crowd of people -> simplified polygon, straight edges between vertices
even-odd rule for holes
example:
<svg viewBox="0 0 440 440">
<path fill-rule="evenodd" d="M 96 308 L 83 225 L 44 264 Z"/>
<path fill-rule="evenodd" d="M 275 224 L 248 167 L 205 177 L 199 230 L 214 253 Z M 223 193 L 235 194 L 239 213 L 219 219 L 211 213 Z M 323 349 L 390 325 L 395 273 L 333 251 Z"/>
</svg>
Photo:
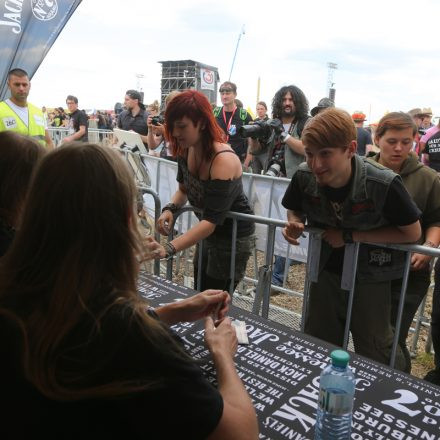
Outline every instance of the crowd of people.
<svg viewBox="0 0 440 440">
<path fill-rule="evenodd" d="M 239 220 L 235 229 L 227 212 L 254 214 L 242 186 L 243 169 L 291 179 L 282 201 L 288 215 L 282 236 L 296 246 L 306 224 L 323 230 L 318 279 L 310 287 L 305 326 L 306 333 L 342 347 L 349 293 L 341 288 L 345 244 L 360 243 L 350 328 L 356 352 L 386 365 L 390 360 L 405 263 L 404 252 L 364 243 L 415 243 L 437 249 L 440 243 L 440 181 L 438 177 L 440 126 L 432 126 L 430 109 L 387 113 L 371 131 L 363 127 L 365 115 L 358 111 L 351 115 L 324 97 L 312 110 L 303 91 L 294 85 L 281 87 L 274 95 L 270 119 L 267 104 L 259 101 L 255 120 L 237 101 L 237 86 L 228 80 L 219 87 L 222 106 L 213 106 L 203 93 L 193 90 L 177 91 L 168 97 L 162 113 L 157 103 L 147 109 L 138 90 L 128 90 L 114 126 L 138 133 L 145 147 L 177 162 L 178 190 L 164 207 L 156 225 L 160 233 L 168 237 L 175 215 L 187 202 L 196 208 L 199 223 L 164 245 L 139 233 L 136 218 L 137 189 L 126 164 L 114 149 L 88 143 L 88 120 L 74 95 L 67 95 L 68 119 L 59 108 L 52 118 L 70 130 L 61 147 L 53 149 L 43 112 L 26 101 L 31 87 L 27 73 L 15 68 L 7 76 L 11 97 L 0 104 L 0 370 L 1 398 L 8 415 L 0 427 L 0 433 L 12 430 L 19 436 L 49 434 L 72 438 L 87 434 L 132 437 L 147 434 L 154 438 L 257 439 L 258 425 L 252 402 L 234 367 L 237 338 L 227 314 L 230 299 L 227 291 L 241 280 L 255 245 L 254 221 Z M 168 258 L 197 243 L 193 274 L 200 292 L 186 300 L 152 309 L 137 292 L 136 283 L 141 261 L 154 258 Z M 412 254 L 395 367 L 410 373 L 412 364 L 405 341 L 415 313 L 430 284 L 431 256 Z M 198 320 L 205 320 L 205 340 L 217 368 L 218 388 L 211 386 L 169 325 Z M 432 325 L 436 367 L 425 379 L 440 386 L 440 264 L 436 265 Z M 278 285 L 286 265 L 282 257 L 275 258 L 272 283 Z M 13 413 L 26 411 L 27 423 L 16 425 Z M 100 113 L 97 123 L 108 128 L 109 118 Z M 236 249 L 235 270 L 231 277 L 231 249 Z"/>
</svg>

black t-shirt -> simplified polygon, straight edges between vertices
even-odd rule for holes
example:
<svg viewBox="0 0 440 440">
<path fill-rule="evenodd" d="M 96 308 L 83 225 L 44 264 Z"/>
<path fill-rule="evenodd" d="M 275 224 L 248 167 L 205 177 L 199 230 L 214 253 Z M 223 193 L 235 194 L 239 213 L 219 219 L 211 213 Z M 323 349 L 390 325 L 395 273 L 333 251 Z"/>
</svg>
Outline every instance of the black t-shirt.
<svg viewBox="0 0 440 440">
<path fill-rule="evenodd" d="M 428 140 L 425 147 L 425 153 L 429 155 L 429 166 L 436 171 L 440 173 L 440 131 L 431 136 Z"/>
<path fill-rule="evenodd" d="M 372 140 L 371 133 L 367 130 L 361 127 L 357 127 L 357 154 L 361 156 L 365 156 L 366 152 L 366 145 L 370 145 L 372 144 Z"/>
<path fill-rule="evenodd" d="M 223 401 L 220 394 L 204 377 L 200 369 L 190 360 L 165 355 L 166 350 L 173 350 L 172 344 L 165 338 L 159 350 L 146 340 L 141 329 L 142 323 L 130 318 L 131 311 L 115 305 L 102 321 L 100 333 L 88 338 L 93 322 L 83 322 L 70 336 L 65 354 L 56 360 L 72 378 L 78 378 L 77 370 L 83 373 L 77 381 L 84 385 L 100 385 L 116 379 L 122 380 L 155 381 L 150 389 L 119 398 L 100 398 L 75 401 L 57 401 L 47 398 L 25 379 L 20 369 L 17 330 L 4 318 L 0 318 L 0 400 L 3 411 L 0 427 L 0 438 L 91 439 L 146 439 L 204 439 L 215 429 L 223 413 Z M 21 422 L 16 422 L 18 414 Z"/>
<path fill-rule="evenodd" d="M 392 182 L 389 187 L 384 205 L 383 215 L 390 225 L 401 226 L 405 226 L 416 222 L 420 217 L 420 211 L 412 200 L 401 180 L 395 178 Z M 303 192 L 299 185 L 296 175 L 294 175 L 287 189 L 282 201 L 282 205 L 287 209 L 302 212 L 307 216 L 307 212 L 303 212 L 302 201 Z M 343 202 L 349 194 L 352 183 L 352 177 L 346 185 L 340 188 L 321 187 L 326 197 L 337 205 Z M 332 253 L 326 264 L 325 269 L 337 273 L 341 273 L 343 262 L 345 247 L 333 248 Z"/>
<path fill-rule="evenodd" d="M 228 137 L 226 142 L 230 144 L 232 148 L 235 152 L 240 158 L 241 162 L 243 162 L 246 156 L 248 143 L 247 139 L 243 138 L 238 135 L 239 128 L 244 125 L 248 125 L 252 120 L 251 116 L 246 112 L 246 116 L 243 120 L 240 116 L 240 113 L 242 113 L 239 108 L 236 108 L 235 112 L 225 112 L 223 115 L 223 107 L 216 119 L 219 125 L 223 130 Z"/>
<path fill-rule="evenodd" d="M 119 115 L 118 120 L 118 128 L 128 131 L 132 130 L 137 133 L 141 135 L 147 135 L 148 133 L 147 118 L 148 120 L 148 112 L 140 108 L 140 111 L 137 115 L 133 116 L 130 110 L 125 110 Z M 148 150 L 148 144 L 144 141 L 144 145 Z"/>
<path fill-rule="evenodd" d="M 73 128 L 74 132 L 78 132 L 80 130 L 80 126 L 85 126 L 85 134 L 80 138 L 76 140 L 86 142 L 88 141 L 88 119 L 86 113 L 81 110 L 77 110 L 71 114 L 70 117 L 69 124 L 69 128 Z"/>
<path fill-rule="evenodd" d="M 148 135 L 148 128 L 147 123 L 148 113 L 144 110 L 140 108 L 140 112 L 134 116 L 132 114 L 130 110 L 126 110 L 121 113 L 118 118 L 118 128 L 128 131 L 131 130 L 141 135 Z"/>
</svg>

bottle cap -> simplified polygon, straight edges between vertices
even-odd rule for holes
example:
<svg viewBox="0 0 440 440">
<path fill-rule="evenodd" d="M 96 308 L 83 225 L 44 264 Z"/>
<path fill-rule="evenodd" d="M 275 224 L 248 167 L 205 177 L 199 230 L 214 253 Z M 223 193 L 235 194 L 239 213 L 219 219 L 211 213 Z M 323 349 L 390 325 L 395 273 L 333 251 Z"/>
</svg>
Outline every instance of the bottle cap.
<svg viewBox="0 0 440 440">
<path fill-rule="evenodd" d="M 330 356 L 332 361 L 332 365 L 338 367 L 345 367 L 347 366 L 350 359 L 350 354 L 343 350 L 334 350 L 331 354 Z"/>
</svg>

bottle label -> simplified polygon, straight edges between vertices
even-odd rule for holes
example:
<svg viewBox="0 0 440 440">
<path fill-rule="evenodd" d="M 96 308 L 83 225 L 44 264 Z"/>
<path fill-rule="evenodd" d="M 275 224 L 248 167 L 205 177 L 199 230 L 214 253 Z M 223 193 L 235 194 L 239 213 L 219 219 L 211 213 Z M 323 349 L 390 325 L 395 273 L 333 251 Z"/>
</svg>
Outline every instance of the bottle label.
<svg viewBox="0 0 440 440">
<path fill-rule="evenodd" d="M 322 410 L 333 415 L 337 416 L 346 414 L 352 412 L 353 400 L 351 395 L 347 393 L 339 391 L 328 389 L 327 390 L 321 389 L 319 396 L 319 405 Z"/>
</svg>

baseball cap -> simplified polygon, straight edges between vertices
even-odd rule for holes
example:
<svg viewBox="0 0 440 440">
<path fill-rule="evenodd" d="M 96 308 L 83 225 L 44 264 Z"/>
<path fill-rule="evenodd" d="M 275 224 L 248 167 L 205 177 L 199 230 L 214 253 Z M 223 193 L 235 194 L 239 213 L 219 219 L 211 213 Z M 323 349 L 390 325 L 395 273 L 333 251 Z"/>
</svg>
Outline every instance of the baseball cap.
<svg viewBox="0 0 440 440">
<path fill-rule="evenodd" d="M 366 115 L 361 111 L 355 111 L 352 115 L 353 122 L 354 121 L 365 121 L 366 119 Z"/>
<path fill-rule="evenodd" d="M 332 107 L 335 107 L 334 101 L 329 98 L 325 97 L 326 98 L 322 98 L 318 103 L 318 105 L 313 108 L 310 113 L 311 113 L 312 116 L 316 116 L 316 115 L 319 111 L 319 110 Z"/>
<path fill-rule="evenodd" d="M 137 99 L 139 104 L 140 108 L 145 109 L 145 106 L 142 101 L 143 101 L 142 95 L 137 91 L 135 90 L 127 90 L 126 95 L 130 96 L 131 99 Z"/>
</svg>

